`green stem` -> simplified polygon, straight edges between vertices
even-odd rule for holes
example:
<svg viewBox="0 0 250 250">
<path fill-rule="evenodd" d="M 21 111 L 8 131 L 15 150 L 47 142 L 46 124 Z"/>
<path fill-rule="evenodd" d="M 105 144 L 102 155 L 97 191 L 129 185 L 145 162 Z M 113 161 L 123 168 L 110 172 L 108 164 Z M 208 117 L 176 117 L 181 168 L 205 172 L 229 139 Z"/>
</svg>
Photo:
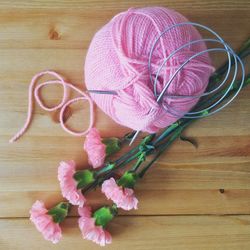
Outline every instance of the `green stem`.
<svg viewBox="0 0 250 250">
<path fill-rule="evenodd" d="M 139 150 L 139 145 L 135 147 L 126 153 L 118 159 L 115 161 L 113 162 L 116 164 L 120 164 L 121 163 L 134 153 Z"/>
<path fill-rule="evenodd" d="M 248 56 L 250 52 L 249 50 L 250 46 L 250 38 L 248 38 L 242 45 L 239 49 L 237 53 L 238 56 L 242 59 Z M 222 77 L 223 74 L 227 71 L 228 65 L 228 61 L 225 63 L 216 70 L 211 78 L 214 79 Z M 234 64 L 233 56 L 231 56 L 231 66 L 235 65 Z"/>
<path fill-rule="evenodd" d="M 155 145 L 159 142 L 163 140 L 165 138 L 176 129 L 178 129 L 176 128 L 180 125 L 180 121 L 178 121 L 174 123 L 165 129 L 158 137 L 153 143 L 153 145 Z"/>
<path fill-rule="evenodd" d="M 141 152 L 141 154 L 140 154 L 136 163 L 130 170 L 130 171 L 134 172 L 138 171 L 137 170 L 140 166 L 145 160 L 146 153 L 145 152 Z"/>
<path fill-rule="evenodd" d="M 113 169 L 114 167 L 115 169 L 115 163 L 108 163 L 106 166 L 95 172 L 97 174 L 95 175 L 100 175 L 104 173 Z"/>
<path fill-rule="evenodd" d="M 154 145 L 152 146 L 158 146 L 160 142 L 167 138 L 167 137 L 175 131 L 181 126 L 182 126 L 187 123 L 189 123 L 195 119 L 190 119 L 184 118 L 186 119 L 180 119 L 176 122 L 165 129 L 152 144 Z M 178 125 L 173 125 L 176 124 Z"/>
<path fill-rule="evenodd" d="M 142 178 L 147 171 L 152 165 L 160 156 L 175 140 L 179 137 L 181 133 L 188 124 L 186 124 L 178 128 L 175 132 L 169 139 L 165 144 L 161 145 L 161 146 L 154 158 L 138 173 L 139 177 Z"/>
<path fill-rule="evenodd" d="M 169 146 L 172 142 L 171 138 L 175 138 L 175 134 L 179 133 L 181 127 L 181 131 L 193 122 L 197 120 L 198 119 L 180 119 L 180 120 L 170 126 L 161 133 L 152 144 L 155 148 L 156 149 L 163 147 L 164 149 Z M 135 155 L 131 155 L 134 153 L 139 149 L 139 145 L 138 145 L 126 154 L 118 160 L 123 159 L 125 159 L 122 163 L 115 167 L 111 168 L 107 168 L 103 170 L 100 170 L 99 174 L 105 172 L 103 173 L 108 172 L 107 174 L 108 176 L 113 172 L 125 166 L 125 165 L 133 160 L 138 157 L 138 159 L 136 163 L 132 169 L 131 167 L 131 171 L 136 171 L 141 165 L 144 160 L 141 157 L 143 152 L 138 151 Z M 246 86 L 250 81 L 250 76 L 249 74 L 245 77 L 244 86 Z M 168 143 L 160 143 L 165 139 L 171 135 L 173 132 L 174 134 L 167 142 Z M 233 88 L 228 94 L 228 96 L 233 95 L 237 89 L 238 88 Z M 207 103 L 211 102 L 219 96 L 215 95 L 212 97 L 207 102 Z M 144 157 L 150 154 L 155 150 L 151 149 L 153 150 L 148 150 Z M 205 104 L 207 104 L 206 103 L 202 103 L 201 106 Z M 152 163 L 158 158 L 157 153 L 157 157 Z M 131 156 L 128 158 L 126 157 Z"/>
<path fill-rule="evenodd" d="M 179 134 L 180 131 L 184 131 L 182 130 L 193 122 L 197 120 L 198 119 L 180 119 L 180 120 L 170 126 L 161 133 L 155 140 L 152 144 L 155 148 L 156 149 L 160 148 L 160 151 L 157 153 L 156 158 L 153 159 L 151 164 L 148 164 L 145 169 L 145 172 L 161 154 L 173 141 L 173 138 L 177 138 Z M 102 169 L 97 172 L 99 176 L 100 175 L 106 172 L 106 176 L 108 176 L 112 175 L 114 171 L 123 167 L 133 160 L 137 158 L 138 158 L 137 162 L 136 163 L 131 170 L 132 171 L 136 171 L 141 165 L 144 160 L 143 161 L 142 153 L 146 153 L 145 152 L 138 151 L 139 150 L 139 145 L 138 145 L 123 156 L 118 159 L 113 163 L 120 163 L 120 164 L 112 166 L 108 165 Z M 245 86 L 250 83 L 250 74 L 249 74 L 245 77 L 244 86 Z M 206 101 L 208 102 L 203 102 L 200 106 L 211 102 L 219 96 L 215 95 L 210 99 Z M 237 88 L 233 88 L 228 94 L 228 96 L 234 94 L 236 90 L 237 92 Z M 165 139 L 171 135 L 173 133 L 175 134 L 165 143 L 161 143 Z M 148 150 L 144 157 L 150 154 L 155 150 L 151 149 L 153 150 Z M 142 172 L 142 176 L 146 173 Z M 96 186 L 100 182 L 97 182 Z M 137 150 L 138 152 L 134 154 Z M 162 150 L 163 147 L 163 151 Z"/>
<path fill-rule="evenodd" d="M 138 157 L 141 153 L 142 152 L 137 152 L 137 153 L 129 158 L 125 161 L 119 165 L 115 167 L 103 175 L 97 176 L 96 180 L 88 186 L 83 190 L 82 191 L 83 194 L 85 194 L 92 189 L 96 187 L 109 177 L 112 176 L 115 171 L 125 166 L 130 162 Z"/>
<path fill-rule="evenodd" d="M 210 99 L 206 100 L 200 102 L 198 106 L 197 105 L 196 109 L 199 108 L 199 109 L 204 108 L 209 104 L 213 103 L 213 102 L 224 94 L 225 94 L 226 90 L 222 90 L 222 91 L 217 93 L 210 97 Z M 237 81 L 234 81 L 236 82 L 232 84 L 233 88 L 228 92 L 227 97 L 228 97 L 234 94 L 238 89 L 239 88 L 233 86 L 238 86 L 240 82 L 238 79 Z M 247 85 L 248 83 L 249 85 L 250 78 L 250 74 L 247 74 L 245 77 L 243 85 L 243 87 Z"/>
<path fill-rule="evenodd" d="M 121 164 L 125 161 L 126 161 L 126 159 L 134 153 L 139 150 L 139 146 L 137 146 L 135 147 L 129 151 L 119 158 L 113 162 L 108 164 L 99 170 L 97 171 L 96 172 L 97 175 L 100 175 L 111 170 L 115 168 Z"/>
<path fill-rule="evenodd" d="M 138 150 L 139 146 L 137 146 L 135 147 L 129 151 L 113 162 L 111 163 L 105 164 L 107 165 L 97 171 L 96 172 L 97 175 L 99 175 L 111 170 L 117 165 L 121 164 L 127 158 L 132 154 Z M 129 141 L 129 138 L 132 138 L 135 132 L 132 132 L 127 134 L 120 139 L 121 143 L 126 143 L 124 142 Z"/>
<path fill-rule="evenodd" d="M 141 152 L 140 151 L 138 152 L 134 155 L 129 158 L 121 164 L 115 168 L 115 170 L 119 169 L 123 167 L 135 159 L 140 156 Z"/>
<path fill-rule="evenodd" d="M 154 158 L 147 164 L 139 174 L 139 175 L 142 179 L 143 176 L 146 172 L 151 166 L 159 157 L 165 150 L 168 146 L 169 147 L 172 143 L 190 123 L 198 119 L 190 119 L 185 122 L 186 123 L 181 123 L 173 129 L 170 128 L 165 130 L 159 137 L 162 139 L 167 136 L 171 133 L 171 132 L 176 131 L 170 138 L 167 142 L 159 145 L 160 144 L 158 144 L 156 148 L 160 148 L 158 152 Z M 245 80 L 243 86 L 244 87 L 250 84 L 250 74 L 248 74 L 245 78 Z M 228 96 L 233 95 L 237 89 L 238 88 L 233 88 L 228 94 Z M 217 98 L 215 95 L 212 99 Z M 157 143 L 159 143 L 159 141 L 158 139 Z M 171 131 L 170 132 L 170 133 L 167 132 Z M 165 135 L 167 135 L 166 136 L 162 136 Z"/>
</svg>

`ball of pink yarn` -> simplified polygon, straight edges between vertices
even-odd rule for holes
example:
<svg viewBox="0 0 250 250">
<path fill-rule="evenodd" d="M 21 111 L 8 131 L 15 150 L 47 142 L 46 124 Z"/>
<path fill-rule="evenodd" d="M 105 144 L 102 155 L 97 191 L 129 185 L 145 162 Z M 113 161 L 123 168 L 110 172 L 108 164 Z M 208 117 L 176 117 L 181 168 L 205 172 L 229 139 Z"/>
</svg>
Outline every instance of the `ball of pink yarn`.
<svg viewBox="0 0 250 250">
<path fill-rule="evenodd" d="M 160 7 L 147 7 L 138 9 L 130 9 L 117 15 L 96 33 L 89 47 L 85 63 L 85 81 L 88 89 L 101 90 L 115 90 L 118 95 L 91 93 L 91 96 L 97 105 L 116 122 L 133 129 L 152 133 L 171 124 L 179 118 L 174 116 L 169 112 L 163 109 L 161 103 L 157 103 L 155 98 L 148 68 L 149 53 L 156 39 L 166 28 L 178 23 L 187 22 L 187 19 L 176 11 Z M 212 71 L 211 61 L 208 54 L 204 53 L 194 59 L 184 67 L 171 84 L 167 90 L 164 101 L 171 108 L 173 108 L 179 112 L 187 113 L 196 103 L 199 99 L 181 98 L 176 99 L 170 98 L 166 95 L 196 95 L 204 92 Z M 181 46 L 191 41 L 201 39 L 199 32 L 192 25 L 185 25 L 172 30 L 164 35 L 157 44 L 154 52 L 152 56 L 152 71 L 155 73 L 163 61 L 169 54 Z M 193 55 L 206 49 L 206 45 L 203 42 L 190 45 L 173 56 L 161 72 L 158 79 L 157 90 L 160 92 L 168 80 L 178 67 Z"/>
</svg>

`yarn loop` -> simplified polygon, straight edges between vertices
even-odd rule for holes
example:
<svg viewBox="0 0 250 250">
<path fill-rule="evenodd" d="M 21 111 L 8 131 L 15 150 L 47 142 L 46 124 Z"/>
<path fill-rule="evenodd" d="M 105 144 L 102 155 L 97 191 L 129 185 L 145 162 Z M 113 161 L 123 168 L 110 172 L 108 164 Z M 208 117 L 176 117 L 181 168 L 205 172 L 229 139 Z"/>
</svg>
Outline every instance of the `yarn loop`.
<svg viewBox="0 0 250 250">
<path fill-rule="evenodd" d="M 22 128 L 17 132 L 17 134 L 12 137 L 9 141 L 11 143 L 17 140 L 26 131 L 29 126 L 32 119 L 33 111 L 33 95 L 36 101 L 41 108 L 49 112 L 55 111 L 60 109 L 60 113 L 59 118 L 61 126 L 65 131 L 72 135 L 77 136 L 83 136 L 87 134 L 89 130 L 93 127 L 94 120 L 93 107 L 93 102 L 91 98 L 83 91 L 76 87 L 70 83 L 66 82 L 60 75 L 53 71 L 44 71 L 35 75 L 32 79 L 29 88 L 29 92 L 28 111 L 26 121 Z M 85 131 L 81 132 L 77 132 L 70 129 L 64 124 L 64 113 L 67 107 L 71 104 L 78 101 L 81 100 L 88 100 L 90 109 L 89 127 Z M 63 86 L 63 97 L 60 103 L 54 107 L 50 107 L 46 106 L 40 97 L 39 92 L 41 88 L 47 85 L 54 85 L 59 84 Z M 56 78 L 56 80 L 49 80 L 41 83 L 35 87 L 36 81 L 44 75 L 48 75 L 52 76 Z M 69 88 L 73 89 L 82 96 L 68 100 L 69 94 Z"/>
</svg>

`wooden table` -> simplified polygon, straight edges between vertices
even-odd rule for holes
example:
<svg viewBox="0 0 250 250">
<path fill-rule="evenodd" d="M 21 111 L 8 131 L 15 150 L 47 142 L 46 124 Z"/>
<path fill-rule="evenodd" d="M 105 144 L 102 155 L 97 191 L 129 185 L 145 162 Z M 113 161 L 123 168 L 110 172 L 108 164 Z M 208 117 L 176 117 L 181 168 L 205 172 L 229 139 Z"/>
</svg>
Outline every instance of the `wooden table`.
<svg viewBox="0 0 250 250">
<path fill-rule="evenodd" d="M 37 199 L 44 200 L 47 206 L 53 205 L 61 199 L 57 176 L 57 167 L 60 160 L 74 159 L 81 168 L 87 165 L 86 156 L 82 149 L 83 139 L 72 137 L 62 131 L 57 121 L 57 114 L 49 114 L 36 107 L 34 118 L 31 128 L 17 143 L 8 144 L 9 139 L 20 127 L 26 118 L 28 84 L 34 74 L 45 69 L 52 69 L 61 73 L 74 83 L 82 85 L 82 66 L 87 48 L 94 33 L 115 14 L 132 6 L 161 5 L 176 9 L 192 20 L 212 27 L 236 50 L 249 35 L 250 9 L 249 1 L 240 0 L 174 1 L 122 1 L 108 0 L 104 1 L 64 0 L 59 1 L 41 0 L 30 1 L 26 0 L 0 0 L 0 136 L 0 250 L 67 249 L 100 249 L 96 245 L 81 238 L 74 210 L 71 217 L 63 223 L 64 238 L 59 244 L 54 245 L 44 240 L 28 219 L 28 212 L 33 202 Z M 139 210 L 122 214 L 112 222 L 109 228 L 113 236 L 113 244 L 106 249 L 190 249 L 195 250 L 214 249 L 250 249 L 250 107 L 249 103 L 250 87 L 242 92 L 234 103 L 215 116 L 196 122 L 184 133 L 198 142 L 197 150 L 188 142 L 177 141 L 155 165 L 136 190 L 140 201 Z M 97 109 L 97 126 L 101 131 L 103 136 L 121 135 L 130 130 L 117 125 Z M 76 106 L 77 111 L 69 123 L 76 128 L 86 127 L 88 119 L 86 104 L 83 110 Z M 50 104 L 57 103 L 61 95 L 60 87 L 48 87 L 42 92 Z M 88 198 L 94 206 L 100 205 L 105 200 L 97 193 Z M 219 65 L 225 58 L 213 55 L 215 65 Z"/>
</svg>

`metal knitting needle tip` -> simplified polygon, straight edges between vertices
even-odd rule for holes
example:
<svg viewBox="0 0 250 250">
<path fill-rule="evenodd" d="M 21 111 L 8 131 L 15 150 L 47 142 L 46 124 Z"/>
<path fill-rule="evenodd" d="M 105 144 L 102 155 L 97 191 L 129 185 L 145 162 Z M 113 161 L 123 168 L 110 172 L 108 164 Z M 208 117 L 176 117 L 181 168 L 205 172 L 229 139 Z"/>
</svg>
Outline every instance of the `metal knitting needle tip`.
<svg viewBox="0 0 250 250">
<path fill-rule="evenodd" d="M 129 144 L 129 146 L 131 146 L 140 132 L 139 130 L 137 131 L 136 132 L 131 140 Z"/>
<path fill-rule="evenodd" d="M 97 90 L 87 90 L 87 92 L 99 94 L 105 94 L 118 95 L 116 91 L 111 91 Z"/>
</svg>

